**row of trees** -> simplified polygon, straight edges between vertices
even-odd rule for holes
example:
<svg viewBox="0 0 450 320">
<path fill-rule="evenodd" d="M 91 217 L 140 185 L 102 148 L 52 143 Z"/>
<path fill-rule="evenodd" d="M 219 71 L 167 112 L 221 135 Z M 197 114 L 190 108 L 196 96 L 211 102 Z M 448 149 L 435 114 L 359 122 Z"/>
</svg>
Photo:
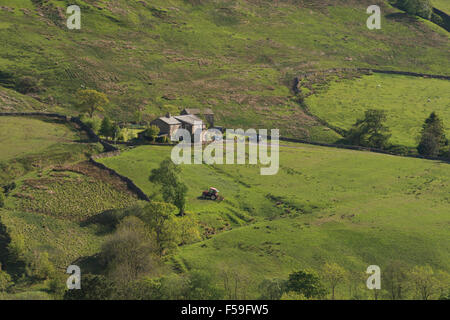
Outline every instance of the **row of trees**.
<svg viewBox="0 0 450 320">
<path fill-rule="evenodd" d="M 330 298 L 335 300 L 337 291 L 347 285 L 348 295 L 353 299 L 359 299 L 364 298 L 363 293 L 369 291 L 365 286 L 368 275 L 364 273 L 351 273 L 335 263 L 326 263 L 319 274 L 311 271 L 301 270 L 290 274 L 288 280 L 278 279 L 265 280 L 258 286 L 261 293 L 261 299 L 277 300 L 282 299 L 297 300 Z M 392 261 L 382 270 L 381 281 L 381 290 L 372 289 L 373 299 L 387 299 L 398 300 L 411 298 L 424 300 L 435 299 L 450 299 L 450 275 L 443 271 L 436 272 L 429 266 L 416 266 L 411 269 L 399 261 Z"/>
<path fill-rule="evenodd" d="M 387 116 L 385 110 L 380 110 L 370 109 L 365 112 L 364 118 L 358 119 L 345 136 L 345 141 L 350 144 L 379 149 L 393 149 L 393 146 L 388 142 L 391 136 L 389 128 L 386 125 Z M 427 156 L 438 156 L 450 158 L 450 153 L 448 140 L 445 135 L 445 128 L 443 122 L 434 111 L 424 122 L 419 139 L 417 150 L 419 154 Z"/>
</svg>

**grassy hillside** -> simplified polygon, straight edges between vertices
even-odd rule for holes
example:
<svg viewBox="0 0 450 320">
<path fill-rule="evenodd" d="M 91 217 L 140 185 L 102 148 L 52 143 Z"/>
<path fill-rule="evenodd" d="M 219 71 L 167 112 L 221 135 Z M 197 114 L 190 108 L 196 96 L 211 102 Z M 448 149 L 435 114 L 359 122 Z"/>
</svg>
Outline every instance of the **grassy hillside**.
<svg viewBox="0 0 450 320">
<path fill-rule="evenodd" d="M 90 155 L 101 152 L 103 148 L 100 144 L 92 143 L 79 143 L 87 138 L 85 134 L 75 130 L 72 126 L 55 120 L 20 117 L 0 117 L 0 141 L 3 147 L 0 156 L 0 185 L 4 185 L 29 172 L 44 168 L 53 165 L 61 165 L 68 163 L 84 160 Z"/>
<path fill-rule="evenodd" d="M 356 120 L 362 118 L 366 109 L 382 109 L 387 111 L 388 118 L 387 123 L 392 132 L 391 142 L 408 146 L 416 146 L 418 137 L 425 119 L 435 110 L 446 126 L 448 136 L 450 133 L 450 81 L 406 76 L 396 76 L 381 74 L 374 74 L 357 79 L 336 81 L 332 83 L 326 88 L 309 97 L 306 101 L 309 108 L 313 114 L 325 120 L 332 125 L 345 129 L 349 129 L 354 124 Z"/>
<path fill-rule="evenodd" d="M 79 135 L 72 129 L 66 125 L 38 119 L 19 117 L 0 117 L 0 142 L 2 146 L 2 152 L 0 155 L 0 161 L 4 161 L 24 156 L 28 154 L 41 152 L 50 147 L 59 143 L 69 143 L 79 139 Z"/>
<path fill-rule="evenodd" d="M 280 1 L 275 4 L 271 1 L 172 1 L 75 1 L 82 9 L 82 29 L 78 31 L 65 29 L 65 8 L 72 1 L 15 1 L 5 0 L 0 15 L 0 38 L 4 46 L 0 56 L 0 69 L 4 74 L 4 86 L 30 75 L 39 81 L 40 92 L 30 93 L 49 105 L 49 109 L 60 107 L 74 113 L 75 91 L 84 86 L 106 92 L 111 99 L 112 105 L 108 112 L 118 118 L 132 119 L 136 110 L 141 109 L 149 118 L 186 107 L 210 107 L 216 112 L 218 121 L 225 126 L 266 127 L 279 127 L 284 135 L 331 142 L 336 136 L 323 131 L 316 121 L 304 114 L 293 99 L 289 89 L 295 76 L 303 71 L 326 69 L 333 67 L 371 67 L 448 74 L 449 46 L 448 35 L 435 31 L 423 22 L 408 17 L 379 0 L 374 2 L 383 6 L 382 30 L 372 31 L 366 28 L 366 7 L 375 1 Z"/>
<path fill-rule="evenodd" d="M 449 223 L 449 175 L 448 164 L 423 160 L 294 144 L 281 148 L 280 157 L 281 168 L 279 174 L 272 176 L 260 176 L 258 166 L 229 166 L 183 165 L 184 182 L 189 185 L 188 210 L 197 212 L 200 220 L 210 227 L 218 227 L 217 221 L 225 221 L 225 232 L 221 232 L 209 240 L 182 248 L 177 261 L 189 269 L 208 270 L 217 276 L 217 281 L 221 282 L 220 269 L 227 268 L 240 270 L 242 276 L 251 279 L 251 296 L 256 297 L 256 286 L 262 278 L 284 277 L 297 268 L 308 268 L 319 269 L 325 261 L 338 263 L 353 272 L 362 272 L 371 264 L 385 265 L 390 260 L 399 259 L 411 266 L 429 264 L 438 269 L 450 271 L 449 243 L 445 226 Z M 150 194 L 156 187 L 147 181 L 147 172 L 166 156 L 170 155 L 170 150 L 162 147 L 140 147 L 114 158 L 102 159 L 104 163 L 129 176 Z M 208 186 L 215 186 L 221 191 L 226 200 L 220 203 L 196 199 L 201 190 Z M 343 290 L 340 297 L 349 297 Z"/>
<path fill-rule="evenodd" d="M 433 0 L 431 1 L 434 6 L 435 7 L 440 10 L 447 13 L 448 14 L 450 14 L 450 3 L 446 0 Z"/>
</svg>

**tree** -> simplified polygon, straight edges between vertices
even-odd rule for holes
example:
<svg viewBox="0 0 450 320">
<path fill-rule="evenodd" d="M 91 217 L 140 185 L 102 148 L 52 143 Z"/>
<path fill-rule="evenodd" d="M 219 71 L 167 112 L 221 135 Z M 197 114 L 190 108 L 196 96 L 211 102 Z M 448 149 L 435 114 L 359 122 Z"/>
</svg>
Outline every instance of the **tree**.
<svg viewBox="0 0 450 320">
<path fill-rule="evenodd" d="M 280 300 L 284 293 L 286 289 L 286 284 L 287 284 L 286 280 L 278 279 L 265 279 L 260 283 L 258 287 L 260 294 L 260 299 L 265 300 Z"/>
<path fill-rule="evenodd" d="M 175 205 L 179 209 L 179 213 L 182 214 L 184 213 L 185 205 L 185 197 L 188 189 L 186 185 L 182 182 L 179 176 L 182 168 L 174 164 L 171 159 L 166 159 L 161 162 L 159 168 L 152 170 L 149 179 L 151 182 L 156 183 L 161 185 L 162 194 L 164 201 Z"/>
<path fill-rule="evenodd" d="M 430 19 L 432 14 L 432 5 L 429 0 L 397 0 L 396 2 L 396 6 L 405 11 L 409 14 L 414 15 L 416 15 L 426 19 Z"/>
<path fill-rule="evenodd" d="M 157 137 L 160 132 L 160 130 L 158 126 L 152 125 L 145 130 L 145 136 L 151 141 L 155 141 Z"/>
<path fill-rule="evenodd" d="M 114 126 L 113 124 L 108 117 L 105 116 L 102 121 L 99 132 L 99 134 L 105 137 L 113 137 L 114 135 Z"/>
<path fill-rule="evenodd" d="M 11 276 L 5 271 L 2 270 L 1 263 L 0 264 L 0 293 L 3 292 L 7 291 L 13 284 Z"/>
<path fill-rule="evenodd" d="M 201 239 L 200 231 L 198 227 L 197 222 L 192 214 L 186 214 L 176 220 L 177 224 L 177 229 L 179 232 L 180 244 L 183 245 L 192 243 Z"/>
<path fill-rule="evenodd" d="M 442 121 L 435 112 L 432 112 L 423 125 L 421 135 L 420 141 L 417 149 L 420 154 L 430 156 L 436 156 L 440 154 L 443 150 L 444 146 L 448 145 L 448 141 L 445 135 L 445 129 Z"/>
<path fill-rule="evenodd" d="M 55 268 L 51 262 L 50 262 L 48 253 L 44 251 L 45 252 L 40 252 L 36 250 L 26 255 L 27 267 L 27 275 L 34 278 L 38 280 L 45 280 L 51 278 L 55 273 Z"/>
<path fill-rule="evenodd" d="M 335 290 L 338 285 L 343 282 L 344 282 L 347 276 L 347 273 L 345 269 L 335 263 L 326 263 L 323 268 L 322 275 L 323 280 L 328 283 L 331 289 L 332 296 L 331 299 L 334 300 L 335 298 Z"/>
<path fill-rule="evenodd" d="M 384 281 L 384 286 L 388 292 L 389 295 L 392 300 L 399 300 L 403 298 L 405 289 L 407 286 L 407 279 L 408 281 L 406 266 L 402 262 L 398 261 L 391 261 L 387 266 L 384 271 L 383 279 Z"/>
<path fill-rule="evenodd" d="M 96 133 L 98 133 L 100 129 L 102 120 L 101 118 L 95 116 L 91 118 L 84 114 L 83 113 L 80 117 L 80 119 L 84 124 L 90 128 Z"/>
<path fill-rule="evenodd" d="M 289 274 L 289 278 L 287 284 L 287 291 L 293 291 L 297 293 L 303 294 L 307 298 L 321 298 L 326 295 L 326 290 L 324 289 L 319 277 L 315 274 L 311 272 L 303 270 Z"/>
<path fill-rule="evenodd" d="M 154 236 L 148 230 L 143 221 L 136 217 L 131 216 L 123 219 L 118 226 L 116 231 L 105 243 L 102 248 L 101 256 L 106 266 L 107 271 L 112 278 L 119 284 L 126 283 L 135 280 L 141 275 L 157 270 L 160 260 L 156 258 L 157 248 Z"/>
<path fill-rule="evenodd" d="M 156 250 L 159 256 L 163 256 L 167 251 L 177 247 L 179 240 L 179 231 L 177 227 L 177 223 L 175 219 L 176 207 L 171 204 L 160 202 L 151 202 L 143 208 L 140 218 L 145 222 L 148 227 L 155 236 L 155 242 L 157 246 Z"/>
<path fill-rule="evenodd" d="M 210 274 L 200 271 L 191 271 L 187 277 L 187 286 L 186 299 L 191 300 L 217 300 L 223 298 L 223 291 L 218 288 L 214 283 L 212 276 Z"/>
<path fill-rule="evenodd" d="M 49 286 L 49 290 L 52 294 L 55 299 L 60 299 L 63 297 L 66 290 L 66 283 L 67 277 L 63 276 L 65 275 L 55 273 L 50 277 Z"/>
<path fill-rule="evenodd" d="M 88 89 L 89 90 L 80 90 L 77 92 L 78 108 L 83 112 L 87 112 L 91 119 L 96 111 L 100 112 L 104 111 L 104 107 L 109 103 L 109 101 L 105 94 L 97 91 Z"/>
<path fill-rule="evenodd" d="M 416 295 L 423 300 L 428 300 L 434 292 L 436 288 L 436 282 L 434 278 L 434 272 L 430 266 L 416 266 L 410 271 L 409 276 L 411 281 L 415 287 Z"/>
<path fill-rule="evenodd" d="M 381 149 L 387 147 L 388 141 L 390 137 L 389 130 L 384 124 L 387 118 L 386 114 L 384 110 L 377 110 L 371 109 L 366 111 L 364 119 L 357 120 L 353 126 L 346 135 L 346 138 L 349 143 L 366 147 L 378 148 Z"/>
<path fill-rule="evenodd" d="M 116 289 L 112 281 L 111 281 L 103 275 L 83 274 L 81 276 L 81 281 L 82 285 L 80 290 L 67 290 L 64 295 L 64 300 L 106 300 L 110 299 Z"/>
</svg>

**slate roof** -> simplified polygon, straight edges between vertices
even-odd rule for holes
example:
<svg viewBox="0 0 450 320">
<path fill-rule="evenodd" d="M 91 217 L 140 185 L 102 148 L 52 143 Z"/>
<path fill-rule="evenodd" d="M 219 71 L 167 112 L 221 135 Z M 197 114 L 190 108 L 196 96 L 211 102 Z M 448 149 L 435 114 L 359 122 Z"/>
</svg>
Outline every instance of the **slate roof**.
<svg viewBox="0 0 450 320">
<path fill-rule="evenodd" d="M 170 125 L 174 125 L 181 124 L 181 122 L 176 119 L 177 118 L 170 116 L 172 117 L 163 117 L 157 118 L 160 120 Z"/>
</svg>

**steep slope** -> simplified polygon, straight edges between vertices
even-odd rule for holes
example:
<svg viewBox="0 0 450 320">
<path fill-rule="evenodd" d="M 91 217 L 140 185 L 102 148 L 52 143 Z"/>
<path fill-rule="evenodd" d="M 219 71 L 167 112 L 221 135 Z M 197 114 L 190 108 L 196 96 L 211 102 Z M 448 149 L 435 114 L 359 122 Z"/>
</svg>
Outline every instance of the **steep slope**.
<svg viewBox="0 0 450 320">
<path fill-rule="evenodd" d="M 50 105 L 50 109 L 58 105 L 73 113 L 78 88 L 87 87 L 106 92 L 111 99 L 112 105 L 108 112 L 115 117 L 131 120 L 137 109 L 142 110 L 148 118 L 185 107 L 210 107 L 215 111 L 219 122 L 225 126 L 264 127 L 280 127 L 284 135 L 330 142 L 338 137 L 322 128 L 299 108 L 290 91 L 293 78 L 301 72 L 336 67 L 370 67 L 446 74 L 450 73 L 448 62 L 450 55 L 448 35 L 433 30 L 428 24 L 405 15 L 381 1 L 251 1 L 183 1 L 179 0 L 133 1 L 75 1 L 82 9 L 82 30 L 68 30 L 65 26 L 65 8 L 74 1 L 8 0 L 2 2 L 0 13 L 0 38 L 3 49 L 0 53 L 0 69 L 4 85 L 8 86 L 28 75 L 37 80 L 30 94 Z M 368 30 L 366 26 L 366 7 L 376 2 L 383 8 L 382 30 Z"/>
</svg>

